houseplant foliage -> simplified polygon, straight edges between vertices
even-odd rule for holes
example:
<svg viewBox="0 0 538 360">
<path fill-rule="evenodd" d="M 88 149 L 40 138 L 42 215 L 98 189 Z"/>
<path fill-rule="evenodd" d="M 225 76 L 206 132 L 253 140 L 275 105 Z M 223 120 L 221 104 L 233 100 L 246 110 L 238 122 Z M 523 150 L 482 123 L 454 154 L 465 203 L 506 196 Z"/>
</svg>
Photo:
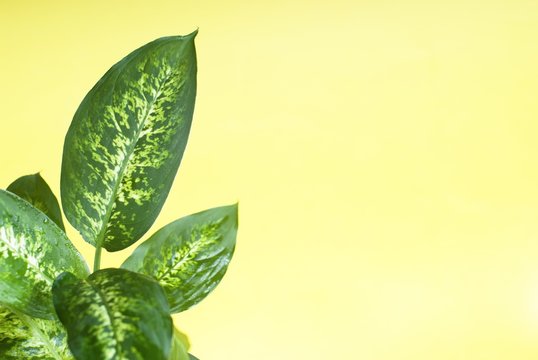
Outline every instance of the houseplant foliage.
<svg viewBox="0 0 538 360">
<path fill-rule="evenodd" d="M 168 224 L 141 243 L 118 269 L 99 269 L 103 248 L 110 252 L 122 250 L 138 241 L 150 228 L 163 206 L 181 161 L 190 130 L 196 93 L 195 32 L 188 35 L 160 38 L 134 51 L 112 67 L 86 95 L 75 114 L 65 139 L 61 175 L 61 200 L 66 219 L 95 249 L 93 273 L 66 235 L 59 203 L 44 179 L 38 174 L 22 176 L 0 193 L 0 359 L 197 359 L 188 353 L 189 341 L 173 324 L 171 315 L 188 309 L 205 298 L 223 278 L 234 251 L 237 229 L 237 205 L 222 206 L 185 217 Z"/>
</svg>

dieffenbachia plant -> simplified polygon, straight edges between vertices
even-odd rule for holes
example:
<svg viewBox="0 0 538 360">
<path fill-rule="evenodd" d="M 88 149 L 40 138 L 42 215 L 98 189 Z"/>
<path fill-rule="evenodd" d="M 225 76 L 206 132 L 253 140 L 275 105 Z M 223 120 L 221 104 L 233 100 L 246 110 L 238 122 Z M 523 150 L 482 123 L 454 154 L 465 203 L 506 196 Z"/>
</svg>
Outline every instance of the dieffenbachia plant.
<svg viewBox="0 0 538 360">
<path fill-rule="evenodd" d="M 0 193 L 0 359 L 125 359 L 180 360 L 197 359 L 188 353 L 190 341 L 173 326 L 171 315 L 188 309 L 205 298 L 224 276 L 234 251 L 237 229 L 237 205 L 218 207 L 185 217 L 168 224 L 144 241 L 118 269 L 100 269 L 100 261 L 103 248 L 110 252 L 122 250 L 139 240 L 153 224 L 166 199 L 179 166 L 187 143 L 194 109 L 197 67 L 194 43 L 196 32 L 189 35 L 160 38 L 134 51 L 112 67 L 87 94 L 75 114 L 65 139 L 61 175 L 61 200 L 66 218 L 88 243 L 95 247 L 94 267 L 91 274 L 85 261 L 66 235 L 59 204 L 51 189 L 39 174 L 22 176 Z"/>
</svg>

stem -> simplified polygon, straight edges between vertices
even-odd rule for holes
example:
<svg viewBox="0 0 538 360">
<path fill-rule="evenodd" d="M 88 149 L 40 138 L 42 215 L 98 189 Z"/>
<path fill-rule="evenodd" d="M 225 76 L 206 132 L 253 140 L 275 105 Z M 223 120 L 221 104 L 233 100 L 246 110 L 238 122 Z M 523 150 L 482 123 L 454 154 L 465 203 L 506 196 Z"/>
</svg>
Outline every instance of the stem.
<svg viewBox="0 0 538 360">
<path fill-rule="evenodd" d="M 102 247 L 98 245 L 96 247 L 94 259 L 94 267 L 93 271 L 95 272 L 95 271 L 99 270 L 100 266 L 101 254 Z"/>
</svg>

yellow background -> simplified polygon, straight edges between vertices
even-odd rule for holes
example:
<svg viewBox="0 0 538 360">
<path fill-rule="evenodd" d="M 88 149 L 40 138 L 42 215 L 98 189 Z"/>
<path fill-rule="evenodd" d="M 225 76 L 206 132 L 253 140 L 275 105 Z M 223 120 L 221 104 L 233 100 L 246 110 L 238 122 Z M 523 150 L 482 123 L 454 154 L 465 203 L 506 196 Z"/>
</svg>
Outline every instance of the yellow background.
<svg viewBox="0 0 538 360">
<path fill-rule="evenodd" d="M 79 102 L 105 71 L 130 51 L 158 37 L 200 30 L 196 40 L 199 59 L 199 89 L 191 137 L 180 171 L 167 202 L 151 233 L 174 219 L 213 206 L 240 201 L 240 227 L 236 253 L 225 279 L 204 302 L 175 318 L 176 324 L 192 338 L 192 352 L 204 360 L 334 359 L 367 360 L 538 359 L 538 1 L 399 1 L 395 0 L 263 1 L 0 1 L 0 186 L 5 187 L 19 175 L 40 171 L 58 195 L 63 138 Z M 118 266 L 130 250 L 104 255 L 103 266 Z M 87 259 L 92 260 L 92 249 L 70 230 L 70 234 Z"/>
</svg>

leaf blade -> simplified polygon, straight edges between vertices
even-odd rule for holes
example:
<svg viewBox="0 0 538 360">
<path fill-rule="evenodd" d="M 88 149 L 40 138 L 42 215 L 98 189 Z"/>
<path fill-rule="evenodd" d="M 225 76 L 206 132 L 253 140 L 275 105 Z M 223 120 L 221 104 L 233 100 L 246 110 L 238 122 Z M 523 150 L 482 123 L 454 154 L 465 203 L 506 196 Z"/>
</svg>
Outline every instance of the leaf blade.
<svg viewBox="0 0 538 360">
<path fill-rule="evenodd" d="M 10 192 L 0 190 L 0 259 L 0 303 L 19 311 L 40 318 L 51 319 L 55 317 L 50 291 L 53 282 L 57 275 L 66 270 L 83 277 L 89 273 L 87 266 L 81 255 L 71 243 L 63 231 L 56 226 L 48 217 L 28 203 Z"/>
<path fill-rule="evenodd" d="M 237 205 L 231 205 L 211 209 L 194 214 L 175 221 L 165 226 L 141 244 L 121 266 L 122 268 L 148 275 L 156 279 L 166 292 L 172 313 L 184 311 L 204 299 L 218 284 L 224 275 L 234 252 L 237 232 Z"/>
<path fill-rule="evenodd" d="M 169 360 L 189 360 L 190 358 L 188 352 L 190 345 L 189 341 L 186 335 L 179 331 L 178 329 L 174 327 L 174 334 L 172 340 L 172 347 L 170 355 Z"/>
<path fill-rule="evenodd" d="M 170 352 L 172 333 L 172 320 L 169 314 L 165 294 L 157 283 L 148 277 L 120 269 L 104 269 L 93 273 L 84 281 L 69 273 L 64 273 L 57 278 L 52 289 L 55 308 L 60 320 L 67 329 L 69 346 L 76 359 L 148 359 L 163 360 L 168 358 Z"/>
<path fill-rule="evenodd" d="M 74 359 L 67 346 L 67 336 L 63 327 L 59 321 L 55 320 L 46 320 L 35 318 L 13 311 L 6 307 L 0 305 L 0 358 L 7 360 L 29 359 L 62 360 Z"/>
<path fill-rule="evenodd" d="M 130 245 L 141 237 L 154 222 L 168 194 L 186 146 L 192 120 L 196 90 L 196 58 L 194 46 L 195 32 L 186 36 L 160 38 L 136 50 L 112 67 L 85 97 L 78 109 L 66 136 L 63 155 L 61 185 L 62 202 L 67 219 L 82 235 L 85 240 L 95 246 L 103 246 L 109 251 L 118 251 Z"/>
<path fill-rule="evenodd" d="M 46 215 L 65 232 L 65 230 L 58 201 L 56 197 L 49 186 L 39 173 L 30 175 L 22 176 L 9 185 L 6 190 L 11 192 L 23 199 L 27 201 Z"/>
</svg>

